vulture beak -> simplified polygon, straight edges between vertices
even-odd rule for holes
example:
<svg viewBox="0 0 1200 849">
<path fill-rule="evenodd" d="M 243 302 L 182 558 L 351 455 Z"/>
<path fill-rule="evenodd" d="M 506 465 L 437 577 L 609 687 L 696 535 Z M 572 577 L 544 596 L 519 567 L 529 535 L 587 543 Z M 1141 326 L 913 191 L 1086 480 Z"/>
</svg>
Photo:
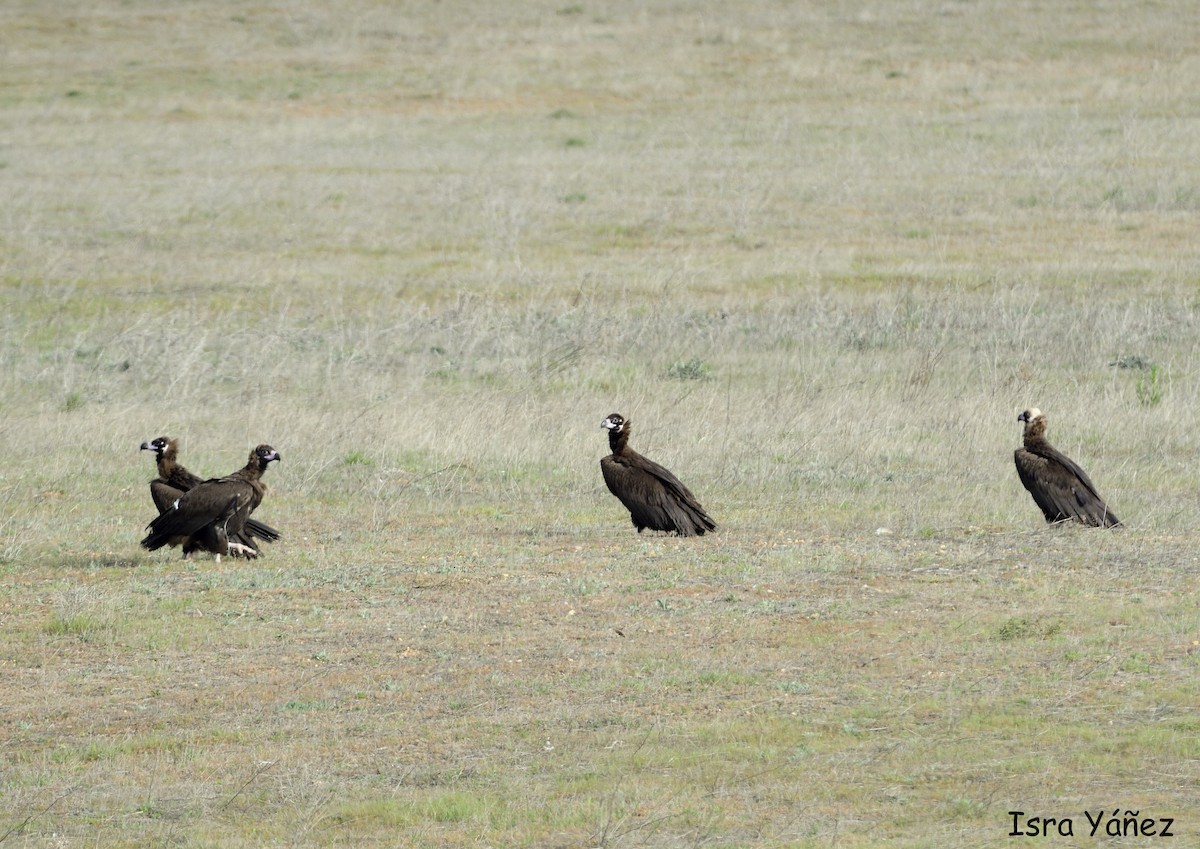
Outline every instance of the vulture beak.
<svg viewBox="0 0 1200 849">
<path fill-rule="evenodd" d="M 1029 418 L 1028 417 L 1028 411 L 1024 411 L 1017 416 L 1017 421 L 1022 422 L 1028 422 Z"/>
<path fill-rule="evenodd" d="M 148 441 L 141 444 L 140 450 L 148 450 L 157 451 L 156 446 L 152 442 Z"/>
<path fill-rule="evenodd" d="M 267 459 L 268 463 L 272 461 L 281 461 L 282 458 L 278 451 L 272 451 L 271 455 Z"/>
</svg>

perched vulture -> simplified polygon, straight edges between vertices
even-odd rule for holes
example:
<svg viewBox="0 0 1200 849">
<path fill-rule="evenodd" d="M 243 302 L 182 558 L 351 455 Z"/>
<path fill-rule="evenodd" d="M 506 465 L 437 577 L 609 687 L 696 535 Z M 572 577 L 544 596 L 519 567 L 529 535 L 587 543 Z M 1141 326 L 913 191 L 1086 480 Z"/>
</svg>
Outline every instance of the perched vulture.
<svg viewBox="0 0 1200 849">
<path fill-rule="evenodd" d="M 250 454 L 246 466 L 226 477 L 208 480 L 198 484 L 181 495 L 171 506 L 148 525 L 149 534 L 140 542 L 142 546 L 153 551 L 165 545 L 182 545 L 185 559 L 198 548 L 220 555 L 237 552 L 244 545 L 235 541 L 243 531 L 250 515 L 259 505 L 266 490 L 261 478 L 270 462 L 280 460 L 280 455 L 271 446 L 263 444 L 256 447 Z"/>
<path fill-rule="evenodd" d="M 183 493 L 202 483 L 203 479 L 192 473 L 177 462 L 177 440 L 164 436 L 142 443 L 141 450 L 155 451 L 159 477 L 150 482 L 151 496 L 160 514 L 170 509 Z M 249 558 L 258 557 L 259 551 L 255 538 L 270 542 L 280 539 L 279 531 L 253 518 L 248 518 L 243 529 L 230 540 L 234 544 L 233 551 Z"/>
<path fill-rule="evenodd" d="M 1052 446 L 1046 439 L 1046 417 L 1038 408 L 1030 408 L 1021 413 L 1017 420 L 1024 423 L 1024 447 L 1015 451 L 1015 463 L 1018 475 L 1049 523 L 1054 523 L 1074 520 L 1088 526 L 1107 527 L 1118 525 L 1119 521 L 1100 496 L 1087 474 L 1075 463 Z"/>
<path fill-rule="evenodd" d="M 630 423 L 615 412 L 601 422 L 601 427 L 607 430 L 612 454 L 600 460 L 603 476 L 609 489 L 631 513 L 631 521 L 639 533 L 645 528 L 675 533 L 682 536 L 701 535 L 717 527 L 692 493 L 666 468 L 640 455 L 628 447 Z"/>
</svg>

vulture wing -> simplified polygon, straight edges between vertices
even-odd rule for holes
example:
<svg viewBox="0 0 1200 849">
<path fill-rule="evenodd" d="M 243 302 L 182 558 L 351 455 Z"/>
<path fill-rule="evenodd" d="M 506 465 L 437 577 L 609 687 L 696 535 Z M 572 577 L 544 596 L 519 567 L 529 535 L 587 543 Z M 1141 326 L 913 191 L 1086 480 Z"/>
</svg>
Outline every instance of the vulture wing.
<svg viewBox="0 0 1200 849">
<path fill-rule="evenodd" d="M 609 489 L 631 513 L 631 520 L 640 532 L 645 527 L 662 531 L 673 531 L 684 536 L 701 535 L 716 528 L 715 524 L 685 485 L 666 468 L 629 450 L 621 456 L 612 455 L 601 460 L 602 474 Z"/>
<path fill-rule="evenodd" d="M 1063 454 L 1048 445 L 1044 445 L 1036 452 L 1022 448 L 1015 451 L 1014 459 L 1019 477 L 1043 513 L 1047 523 L 1075 520 L 1089 526 L 1110 527 L 1119 524 L 1119 519 L 1108 507 L 1083 469 Z"/>
<path fill-rule="evenodd" d="M 612 456 L 603 458 L 600 462 L 603 477 L 610 491 L 630 512 L 632 522 L 639 532 L 646 527 L 656 528 L 665 527 L 665 516 L 655 515 L 649 503 L 650 498 L 643 490 L 647 489 L 645 478 L 634 468 Z"/>
<path fill-rule="evenodd" d="M 208 480 L 183 494 L 170 509 L 161 514 L 148 525 L 148 534 L 140 543 L 149 550 L 182 543 L 185 556 L 198 549 L 206 550 L 218 554 L 228 554 L 230 539 L 239 539 L 256 496 L 255 489 L 248 481 L 232 478 Z"/>
<path fill-rule="evenodd" d="M 192 551 L 200 549 L 209 551 L 219 556 L 230 553 L 229 528 L 229 521 L 236 514 L 239 500 L 238 495 L 233 495 L 215 518 L 194 533 L 184 547 L 185 555 Z"/>
<path fill-rule="evenodd" d="M 684 528 L 691 527 L 691 533 L 701 534 L 716 528 L 715 523 L 706 513 L 691 491 L 672 473 L 664 467 L 643 457 L 643 468 L 661 484 L 663 506 L 672 517 L 677 531 L 684 535 L 692 535 Z"/>
<path fill-rule="evenodd" d="M 280 532 L 267 524 L 252 518 L 246 518 L 242 530 L 231 535 L 231 541 L 238 543 L 241 547 L 237 552 L 250 557 L 257 556 L 259 550 L 255 539 L 271 542 L 278 541 L 281 537 Z M 154 480 L 150 484 L 152 498 L 161 515 L 173 508 L 174 504 L 183 496 L 185 491 L 176 488 L 162 480 Z"/>
<path fill-rule="evenodd" d="M 151 480 L 150 487 L 152 498 L 160 515 L 173 507 L 174 503 L 187 491 L 173 486 L 167 481 L 160 479 Z"/>
</svg>

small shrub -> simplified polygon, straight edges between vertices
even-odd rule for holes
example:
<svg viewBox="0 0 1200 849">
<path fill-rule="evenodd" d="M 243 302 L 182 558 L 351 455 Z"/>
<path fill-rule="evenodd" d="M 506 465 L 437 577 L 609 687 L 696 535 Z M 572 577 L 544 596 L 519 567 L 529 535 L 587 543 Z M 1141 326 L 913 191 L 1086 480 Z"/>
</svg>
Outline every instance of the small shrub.
<svg viewBox="0 0 1200 849">
<path fill-rule="evenodd" d="M 676 380 L 706 380 L 711 379 L 712 369 L 710 365 L 698 358 L 694 358 L 686 362 L 676 362 L 667 367 L 666 374 L 668 378 Z"/>
<path fill-rule="evenodd" d="M 332 710 L 337 707 L 332 701 L 326 700 L 306 700 L 296 699 L 288 701 L 283 707 L 283 710 L 304 712 L 309 711 L 319 711 Z"/>
<path fill-rule="evenodd" d="M 1124 370 L 1136 370 L 1142 373 L 1135 383 L 1135 391 L 1138 402 L 1145 407 L 1153 407 L 1161 403 L 1165 395 L 1165 389 L 1162 369 L 1150 359 L 1139 354 L 1117 356 L 1109 365 Z"/>
<path fill-rule="evenodd" d="M 1061 623 L 1053 620 L 1047 621 L 1023 616 L 1021 617 L 1012 617 L 1002 623 L 997 632 L 997 638 L 1001 641 L 1012 641 L 1027 638 L 1047 639 L 1061 632 Z"/>
<path fill-rule="evenodd" d="M 1010 641 L 1030 636 L 1035 633 L 1034 625 L 1028 618 L 1022 617 L 1013 617 L 1004 622 L 998 630 L 997 635 L 1001 641 Z"/>
<path fill-rule="evenodd" d="M 1161 371 L 1157 364 L 1153 364 L 1135 384 L 1135 390 L 1138 401 L 1143 407 L 1153 407 L 1161 403 L 1165 390 L 1161 380 Z"/>
<path fill-rule="evenodd" d="M 45 633 L 54 636 L 75 636 L 86 642 L 90 640 L 102 626 L 99 620 L 95 616 L 80 613 L 60 614 L 48 621 L 44 627 Z"/>
</svg>

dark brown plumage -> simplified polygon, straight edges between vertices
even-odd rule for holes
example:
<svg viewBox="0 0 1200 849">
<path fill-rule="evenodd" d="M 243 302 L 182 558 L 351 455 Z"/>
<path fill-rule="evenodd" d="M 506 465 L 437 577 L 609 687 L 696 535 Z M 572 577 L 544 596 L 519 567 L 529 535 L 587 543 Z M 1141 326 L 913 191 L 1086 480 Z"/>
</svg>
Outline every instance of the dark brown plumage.
<svg viewBox="0 0 1200 849">
<path fill-rule="evenodd" d="M 141 444 L 141 450 L 150 450 L 155 452 L 159 477 L 150 482 L 151 496 L 160 514 L 171 508 L 182 495 L 204 481 L 177 462 L 178 444 L 174 438 L 161 436 L 153 440 Z M 260 552 L 256 539 L 272 543 L 282 538 L 277 530 L 253 518 L 248 518 L 243 529 L 230 539 L 232 553 L 254 559 Z M 179 545 L 178 541 L 169 544 Z"/>
<path fill-rule="evenodd" d="M 282 459 L 271 446 L 263 444 L 256 447 L 250 454 L 246 466 L 229 476 L 205 481 L 184 492 L 171 506 L 148 525 L 149 533 L 140 543 L 151 551 L 166 545 L 182 545 L 185 558 L 198 549 L 208 550 L 219 557 L 241 547 L 241 543 L 233 542 L 243 530 L 250 515 L 260 504 L 266 489 L 261 479 L 270 462 Z"/>
<path fill-rule="evenodd" d="M 1047 423 L 1044 414 L 1038 408 L 1031 408 L 1018 415 L 1018 421 L 1024 422 L 1024 447 L 1016 450 L 1014 456 L 1018 475 L 1049 523 L 1073 520 L 1088 526 L 1107 527 L 1118 525 L 1119 521 L 1100 496 L 1087 474 L 1075 463 L 1049 444 L 1045 436 Z"/>
<path fill-rule="evenodd" d="M 141 444 L 141 450 L 155 451 L 158 477 L 150 482 L 152 499 L 160 513 L 164 512 L 185 492 L 202 482 L 202 479 L 177 463 L 177 440 L 162 436 Z"/>
<path fill-rule="evenodd" d="M 600 461 L 603 476 L 609 489 L 630 512 L 632 523 L 640 533 L 644 528 L 675 533 L 682 536 L 701 535 L 717 527 L 692 493 L 666 468 L 642 456 L 628 447 L 630 423 L 619 414 L 613 413 L 602 421 L 601 427 L 608 430 L 611 454 Z"/>
</svg>

